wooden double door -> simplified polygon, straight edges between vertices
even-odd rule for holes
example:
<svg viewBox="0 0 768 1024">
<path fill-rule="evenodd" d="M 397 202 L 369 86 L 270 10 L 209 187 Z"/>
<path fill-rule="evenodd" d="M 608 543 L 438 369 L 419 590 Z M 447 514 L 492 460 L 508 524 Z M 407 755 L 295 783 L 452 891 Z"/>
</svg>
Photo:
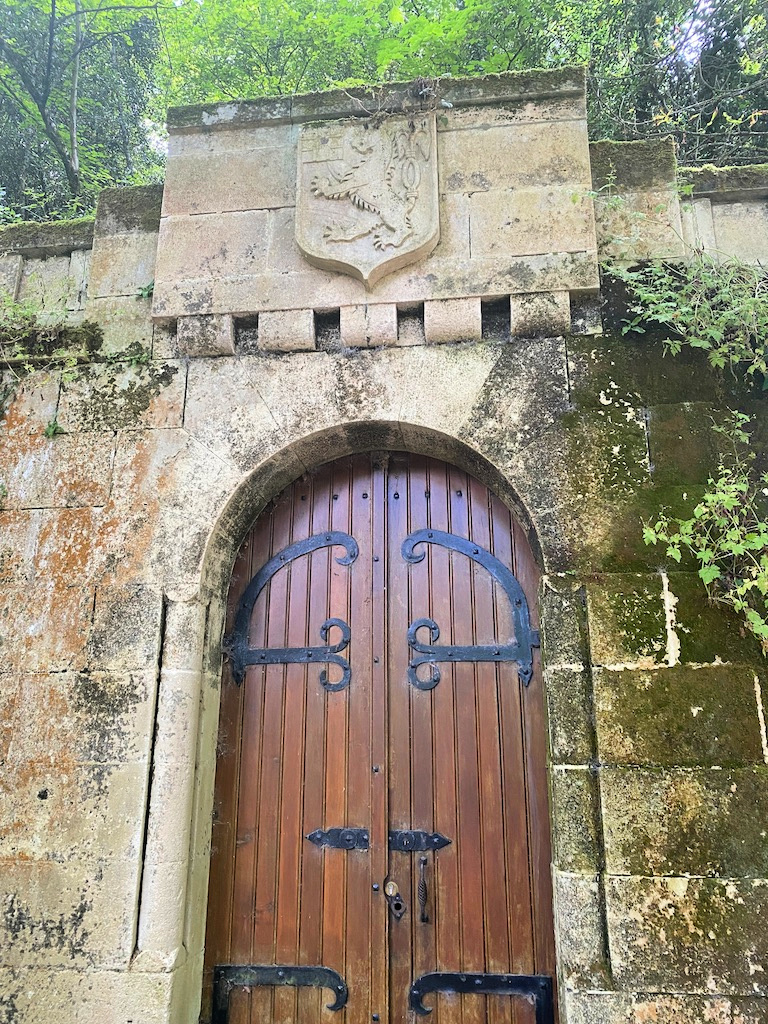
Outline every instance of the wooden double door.
<svg viewBox="0 0 768 1024">
<path fill-rule="evenodd" d="M 435 460 L 395 453 L 375 453 L 340 459 L 292 485 L 264 511 L 238 554 L 230 595 L 221 701 L 207 928 L 203 1020 L 244 1024 L 327 1022 L 403 1024 L 428 1011 L 436 1024 L 551 1024 L 554 957 L 543 706 L 536 632 L 537 569 L 523 532 L 499 499 L 466 473 Z"/>
</svg>

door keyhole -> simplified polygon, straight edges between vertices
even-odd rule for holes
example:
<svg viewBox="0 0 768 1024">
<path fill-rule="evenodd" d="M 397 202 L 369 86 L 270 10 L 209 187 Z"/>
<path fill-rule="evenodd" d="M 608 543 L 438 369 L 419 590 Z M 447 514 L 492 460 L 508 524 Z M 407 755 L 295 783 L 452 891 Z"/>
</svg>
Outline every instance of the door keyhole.
<svg viewBox="0 0 768 1024">
<path fill-rule="evenodd" d="M 385 896 L 388 902 L 391 913 L 396 920 L 400 920 L 406 912 L 407 907 L 404 900 L 399 891 L 396 883 L 390 880 L 386 884 L 384 890 Z"/>
</svg>

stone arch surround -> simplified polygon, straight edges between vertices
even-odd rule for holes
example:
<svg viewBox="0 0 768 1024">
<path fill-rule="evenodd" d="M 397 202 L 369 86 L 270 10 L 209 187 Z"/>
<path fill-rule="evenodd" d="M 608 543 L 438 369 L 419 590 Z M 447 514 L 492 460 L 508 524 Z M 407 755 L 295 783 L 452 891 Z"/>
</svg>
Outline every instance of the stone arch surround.
<svg viewBox="0 0 768 1024">
<path fill-rule="evenodd" d="M 168 574 L 146 838 L 138 902 L 137 947 L 130 971 L 141 973 L 170 972 L 177 980 L 170 993 L 171 1019 L 194 1020 L 201 976 L 220 671 L 220 642 L 231 568 L 243 537 L 266 503 L 293 479 L 327 461 L 363 450 L 403 450 L 432 455 L 469 471 L 501 496 L 528 530 L 535 554 L 544 564 L 562 561 L 563 548 L 552 529 L 543 531 L 544 545 L 539 545 L 535 508 L 529 512 L 530 482 L 526 481 L 524 451 L 530 446 L 541 449 L 541 437 L 529 440 L 529 433 L 547 432 L 547 413 L 530 414 L 545 379 L 554 392 L 563 380 L 565 349 L 563 341 L 538 341 L 532 346 L 450 346 L 348 355 L 323 353 L 279 358 L 251 357 L 236 361 L 199 360 L 190 364 L 185 417 L 186 459 L 205 450 L 209 460 L 228 460 L 246 469 L 223 480 L 218 472 L 205 472 L 195 459 L 185 495 L 174 444 L 174 481 L 158 466 L 158 487 L 174 487 L 156 507 L 158 534 L 148 553 L 155 572 Z M 197 522 L 199 543 L 183 566 L 175 561 L 179 554 L 161 539 L 172 513 Z M 216 412 L 197 423 L 194 410 L 198 401 L 210 410 L 209 387 L 219 395 Z"/>
</svg>

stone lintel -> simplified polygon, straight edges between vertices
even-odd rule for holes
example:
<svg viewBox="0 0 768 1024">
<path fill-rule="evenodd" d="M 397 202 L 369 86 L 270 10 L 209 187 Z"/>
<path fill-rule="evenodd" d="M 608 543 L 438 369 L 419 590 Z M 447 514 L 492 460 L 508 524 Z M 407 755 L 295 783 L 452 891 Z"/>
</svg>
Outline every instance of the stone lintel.
<svg viewBox="0 0 768 1024">
<path fill-rule="evenodd" d="M 557 291 L 514 295 L 510 296 L 510 316 L 511 332 L 512 336 L 533 337 L 551 337 L 571 333 L 570 297 L 568 291 Z"/>
<path fill-rule="evenodd" d="M 582 96 L 585 91 L 585 68 L 567 67 L 554 70 L 506 73 L 469 79 L 439 79 L 424 86 L 424 80 L 348 90 L 340 89 L 296 96 L 174 107 L 169 110 L 167 126 L 170 135 L 257 127 L 262 125 L 291 124 L 356 117 L 369 118 L 374 114 L 417 111 L 557 99 Z"/>
<path fill-rule="evenodd" d="M 313 310 L 301 309 L 297 310 L 271 311 L 260 314 L 258 330 L 258 346 L 261 351 L 284 353 L 288 352 L 313 351 L 316 347 L 314 320 Z"/>
<path fill-rule="evenodd" d="M 426 343 L 434 343 L 468 341 L 480 341 L 482 336 L 481 301 L 477 296 L 473 298 L 426 301 L 424 305 L 424 328 Z"/>
<path fill-rule="evenodd" d="M 203 316 L 179 317 L 177 331 L 177 344 L 179 353 L 191 357 L 225 356 L 234 354 L 234 338 L 233 317 L 224 315 L 207 315 Z"/>
</svg>

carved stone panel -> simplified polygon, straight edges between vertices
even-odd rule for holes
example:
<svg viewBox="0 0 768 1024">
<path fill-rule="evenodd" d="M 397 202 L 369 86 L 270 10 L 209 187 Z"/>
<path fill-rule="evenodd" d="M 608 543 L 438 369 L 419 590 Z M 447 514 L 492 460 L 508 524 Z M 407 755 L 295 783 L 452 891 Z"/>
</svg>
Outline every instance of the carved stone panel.
<svg viewBox="0 0 768 1024">
<path fill-rule="evenodd" d="M 344 272 L 372 286 L 384 276 L 429 254 L 439 242 L 439 221 L 435 114 L 419 114 L 412 116 L 390 116 L 383 120 L 330 122 L 304 126 L 299 142 L 296 235 L 298 246 L 309 261 L 318 267 Z"/>
</svg>

